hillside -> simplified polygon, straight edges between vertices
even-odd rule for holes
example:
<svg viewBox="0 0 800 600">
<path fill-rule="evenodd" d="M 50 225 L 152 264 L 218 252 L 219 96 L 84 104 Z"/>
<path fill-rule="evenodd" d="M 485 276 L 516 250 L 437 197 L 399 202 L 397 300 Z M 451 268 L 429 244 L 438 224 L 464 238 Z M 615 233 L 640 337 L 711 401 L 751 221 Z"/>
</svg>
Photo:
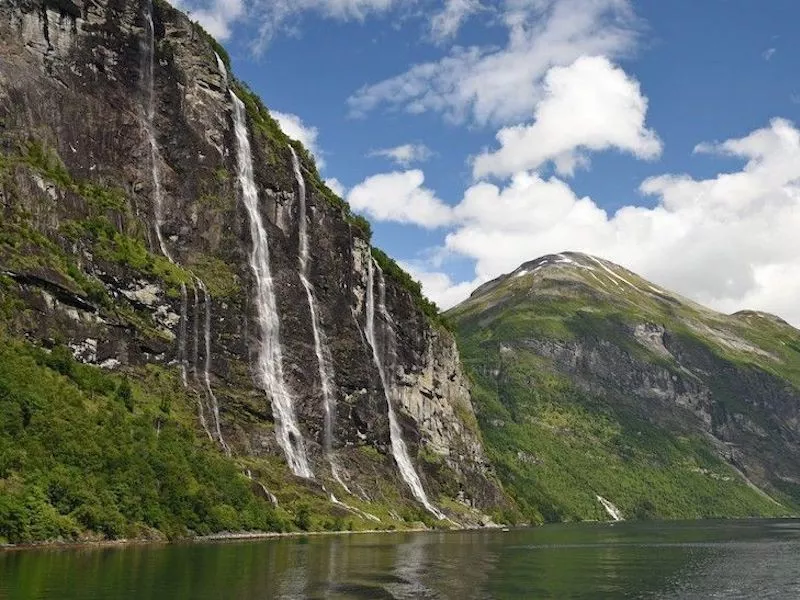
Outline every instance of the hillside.
<svg viewBox="0 0 800 600">
<path fill-rule="evenodd" d="M 800 501 L 800 332 L 775 316 L 756 312 L 722 315 L 654 285 L 613 263 L 584 254 L 566 253 L 536 259 L 476 290 L 469 299 L 446 314 L 455 323 L 462 358 L 473 383 L 473 400 L 489 453 L 507 490 L 516 498 L 528 520 L 547 521 L 609 518 L 615 505 L 624 518 L 679 518 L 796 515 Z"/>
<path fill-rule="evenodd" d="M 231 530 L 360 529 L 487 523 L 487 513 L 508 504 L 485 456 L 452 334 L 440 327 L 435 308 L 393 260 L 370 244 L 370 225 L 325 186 L 308 151 L 282 132 L 261 100 L 233 75 L 225 50 L 185 15 L 161 0 L 8 0 L 0 4 L 0 510 L 0 542 L 105 537 L 180 537 Z"/>
</svg>

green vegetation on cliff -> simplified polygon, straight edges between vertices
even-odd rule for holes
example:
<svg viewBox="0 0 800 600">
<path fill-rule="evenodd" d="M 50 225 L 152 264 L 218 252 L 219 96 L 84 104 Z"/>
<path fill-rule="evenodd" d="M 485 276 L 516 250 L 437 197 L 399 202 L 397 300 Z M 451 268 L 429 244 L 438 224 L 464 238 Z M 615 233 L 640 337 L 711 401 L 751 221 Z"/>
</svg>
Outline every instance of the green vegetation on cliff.
<svg viewBox="0 0 800 600">
<path fill-rule="evenodd" d="M 284 531 L 292 527 L 286 515 L 252 493 L 248 479 L 209 443 L 200 443 L 194 435 L 192 406 L 175 373 L 152 366 L 127 374 L 111 373 L 75 362 L 68 348 L 57 346 L 48 352 L 14 340 L 0 333 L 0 538 L 13 543 L 53 539 L 70 540 L 92 535 L 106 538 L 170 536 L 244 530 Z"/>
<path fill-rule="evenodd" d="M 532 522 L 607 519 L 598 495 L 613 502 L 627 518 L 686 518 L 780 516 L 796 513 L 800 496 L 788 482 L 792 460 L 784 457 L 792 445 L 781 441 L 795 435 L 783 423 L 786 408 L 798 399 L 800 354 L 792 349 L 800 333 L 775 318 L 720 315 L 658 288 L 619 267 L 581 255 L 569 254 L 540 259 L 481 289 L 446 315 L 455 323 L 462 359 L 471 379 L 474 402 L 488 452 L 505 486 L 517 501 L 525 517 Z M 740 469 L 752 474 L 769 497 L 741 477 Z"/>
</svg>

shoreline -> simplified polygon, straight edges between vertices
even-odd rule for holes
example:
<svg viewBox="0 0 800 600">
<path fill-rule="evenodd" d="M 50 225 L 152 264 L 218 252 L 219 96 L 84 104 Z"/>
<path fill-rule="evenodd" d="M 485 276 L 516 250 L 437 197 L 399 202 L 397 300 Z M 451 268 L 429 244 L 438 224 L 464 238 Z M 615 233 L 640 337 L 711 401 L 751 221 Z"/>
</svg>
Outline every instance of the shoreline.
<svg viewBox="0 0 800 600">
<path fill-rule="evenodd" d="M 181 538 L 174 540 L 141 538 L 109 540 L 47 541 L 22 544 L 0 544 L 0 552 L 14 552 L 30 550 L 66 550 L 116 548 L 143 546 L 154 546 L 185 545 L 209 543 L 211 544 L 240 541 L 254 541 L 287 538 L 333 536 L 372 534 L 426 533 L 434 533 L 478 531 L 499 531 L 507 528 L 500 526 L 475 526 L 450 529 L 415 528 L 401 529 L 376 529 L 364 530 L 269 532 L 223 532 L 200 536 Z"/>
</svg>

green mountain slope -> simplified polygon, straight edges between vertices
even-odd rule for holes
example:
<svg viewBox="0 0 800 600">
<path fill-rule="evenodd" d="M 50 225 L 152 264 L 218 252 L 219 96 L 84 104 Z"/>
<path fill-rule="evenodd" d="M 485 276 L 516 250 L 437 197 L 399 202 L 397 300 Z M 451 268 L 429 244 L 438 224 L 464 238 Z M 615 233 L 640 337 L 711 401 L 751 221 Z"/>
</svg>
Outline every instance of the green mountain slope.
<svg viewBox="0 0 800 600">
<path fill-rule="evenodd" d="M 751 311 L 724 316 L 659 288 L 615 264 L 586 255 L 567 253 L 540 258 L 482 287 L 447 315 L 456 325 L 462 357 L 472 380 L 473 398 L 487 448 L 502 480 L 529 521 L 549 521 L 610 518 L 601 498 L 617 506 L 624 518 L 679 518 L 795 515 L 800 501 L 800 332 L 776 317 Z"/>
</svg>

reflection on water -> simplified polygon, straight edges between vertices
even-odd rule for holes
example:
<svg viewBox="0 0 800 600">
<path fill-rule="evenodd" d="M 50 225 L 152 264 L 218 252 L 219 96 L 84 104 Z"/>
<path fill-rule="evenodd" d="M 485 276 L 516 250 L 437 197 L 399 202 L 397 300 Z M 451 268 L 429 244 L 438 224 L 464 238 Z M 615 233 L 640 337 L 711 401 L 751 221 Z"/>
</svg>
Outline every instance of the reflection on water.
<svg viewBox="0 0 800 600">
<path fill-rule="evenodd" d="M 266 598 L 370 599 L 601 598 L 639 598 L 665 600 L 689 598 L 800 598 L 800 523 L 791 521 L 648 523 L 561 525 L 528 530 L 326 536 L 229 543 L 141 547 L 0 552 L 0 599 L 153 598 L 157 599 Z"/>
</svg>

